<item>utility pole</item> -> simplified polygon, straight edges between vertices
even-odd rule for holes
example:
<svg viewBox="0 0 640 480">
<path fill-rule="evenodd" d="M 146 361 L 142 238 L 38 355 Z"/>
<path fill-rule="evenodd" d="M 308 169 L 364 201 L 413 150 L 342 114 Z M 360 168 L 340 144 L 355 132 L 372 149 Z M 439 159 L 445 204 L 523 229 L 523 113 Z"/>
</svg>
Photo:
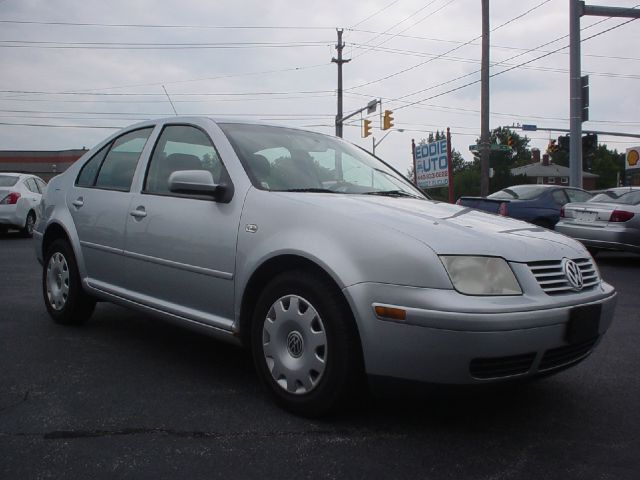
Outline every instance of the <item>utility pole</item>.
<svg viewBox="0 0 640 480">
<path fill-rule="evenodd" d="M 481 112 L 480 163 L 481 167 L 480 190 L 481 197 L 489 194 L 489 170 L 490 148 L 489 116 L 490 108 L 489 102 L 490 98 L 489 87 L 489 58 L 490 54 L 489 43 L 489 37 L 490 33 L 489 26 L 489 0 L 482 0 L 482 46 L 481 69 Z"/>
<path fill-rule="evenodd" d="M 569 14 L 570 18 L 570 124 L 570 187 L 582 188 L 582 118 L 581 85 L 581 57 L 580 34 L 580 18 L 583 12 L 584 2 L 577 0 L 570 0 Z"/>
<path fill-rule="evenodd" d="M 582 188 L 582 98 L 580 36 L 580 17 L 584 15 L 632 18 L 640 18 L 640 10 L 634 8 L 614 7 L 587 5 L 581 0 L 570 0 L 569 16 L 570 20 L 570 139 L 570 186 Z"/>
<path fill-rule="evenodd" d="M 338 70 L 337 108 L 337 113 L 335 121 L 335 132 L 336 136 L 342 138 L 343 136 L 343 90 L 342 69 L 342 65 L 349 62 L 350 58 L 346 60 L 342 58 L 342 53 L 344 46 L 342 39 L 343 29 L 337 29 L 338 42 L 336 46 L 337 54 L 337 58 L 332 58 L 332 62 L 337 64 Z"/>
</svg>

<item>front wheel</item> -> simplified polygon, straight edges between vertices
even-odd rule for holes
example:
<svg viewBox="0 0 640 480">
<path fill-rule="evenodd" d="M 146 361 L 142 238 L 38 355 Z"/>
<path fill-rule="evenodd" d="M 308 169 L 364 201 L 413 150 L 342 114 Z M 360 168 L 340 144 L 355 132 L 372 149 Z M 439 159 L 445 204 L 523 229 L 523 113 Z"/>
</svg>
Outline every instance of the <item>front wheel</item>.
<svg viewBox="0 0 640 480">
<path fill-rule="evenodd" d="M 69 244 L 64 240 L 59 239 L 54 241 L 46 251 L 44 262 L 42 282 L 43 294 L 46 307 L 50 315 L 56 323 L 68 325 L 77 325 L 85 323 L 91 315 L 95 307 L 95 300 L 86 293 L 82 288 L 74 254 Z"/>
<path fill-rule="evenodd" d="M 270 282 L 260 296 L 254 312 L 251 335 L 252 352 L 256 369 L 262 382 L 282 407 L 294 413 L 309 416 L 318 416 L 337 409 L 347 401 L 359 386 L 362 375 L 360 345 L 353 317 L 340 291 L 328 280 L 304 271 L 282 273 Z"/>
</svg>

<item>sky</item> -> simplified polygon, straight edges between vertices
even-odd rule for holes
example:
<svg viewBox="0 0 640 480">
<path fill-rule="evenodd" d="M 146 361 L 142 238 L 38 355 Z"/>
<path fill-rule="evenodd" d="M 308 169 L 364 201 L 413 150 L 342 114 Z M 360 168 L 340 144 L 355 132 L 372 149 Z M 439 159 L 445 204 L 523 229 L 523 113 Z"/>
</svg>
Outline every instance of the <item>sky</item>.
<svg viewBox="0 0 640 480">
<path fill-rule="evenodd" d="M 471 161 L 469 146 L 475 143 L 480 131 L 480 71 L 481 0 L 326 0 L 322 2 L 275 0 L 184 0 L 178 1 L 127 0 L 82 0 L 0 0 L 0 150 L 60 150 L 93 146 L 120 128 L 143 120 L 180 114 L 198 114 L 243 117 L 333 134 L 337 100 L 337 66 L 330 61 L 336 54 L 337 28 L 344 29 L 344 58 L 351 60 L 343 66 L 345 115 L 364 107 L 372 99 L 382 99 L 382 109 L 394 111 L 395 131 L 380 132 L 379 113 L 372 115 L 378 155 L 405 173 L 411 164 L 411 139 L 418 141 L 433 132 L 451 127 L 453 147 Z M 569 103 L 568 0 L 494 0 L 490 2 L 491 45 L 490 128 L 532 123 L 542 128 L 569 128 Z M 590 76 L 590 120 L 583 129 L 640 134 L 640 20 L 582 17 L 582 73 Z M 362 138 L 359 114 L 346 124 L 343 138 L 371 150 L 372 138 Z M 599 142 L 619 151 L 640 144 L 640 139 L 599 135 Z M 527 132 L 533 146 L 544 150 L 557 133 Z M 586 4 L 637 7 L 636 0 L 600 0 Z"/>
</svg>

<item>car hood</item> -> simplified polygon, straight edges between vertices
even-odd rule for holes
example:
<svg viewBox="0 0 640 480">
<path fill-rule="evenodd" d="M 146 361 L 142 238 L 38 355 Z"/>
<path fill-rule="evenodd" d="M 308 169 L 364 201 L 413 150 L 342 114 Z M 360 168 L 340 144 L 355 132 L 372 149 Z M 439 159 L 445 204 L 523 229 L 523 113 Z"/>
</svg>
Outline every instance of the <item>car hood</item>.
<svg viewBox="0 0 640 480">
<path fill-rule="evenodd" d="M 367 225 L 395 230 L 419 240 L 441 255 L 471 254 L 476 255 L 499 256 L 511 261 L 522 262 L 560 259 L 564 257 L 574 258 L 589 256 L 583 246 L 573 239 L 549 230 L 521 221 L 499 216 L 452 204 L 414 199 L 359 195 L 313 194 L 286 194 L 295 195 L 295 199 L 325 209 L 329 208 L 335 211 L 336 218 L 347 216 L 353 219 L 352 224 Z"/>
</svg>

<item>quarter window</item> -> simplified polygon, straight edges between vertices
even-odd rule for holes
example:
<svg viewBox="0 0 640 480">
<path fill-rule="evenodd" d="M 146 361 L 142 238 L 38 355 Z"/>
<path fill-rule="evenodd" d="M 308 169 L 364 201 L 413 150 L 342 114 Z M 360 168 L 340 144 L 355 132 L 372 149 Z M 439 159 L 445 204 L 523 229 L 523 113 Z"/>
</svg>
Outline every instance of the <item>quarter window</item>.
<svg viewBox="0 0 640 480">
<path fill-rule="evenodd" d="M 555 190 L 552 192 L 552 196 L 555 202 L 560 205 L 564 205 L 568 202 L 566 194 L 561 190 Z"/>
<path fill-rule="evenodd" d="M 148 138 L 154 127 L 150 127 L 130 132 L 118 138 L 114 141 L 99 170 L 97 178 L 95 182 L 95 187 L 126 191 L 130 189 L 132 181 L 139 158 Z"/>
<path fill-rule="evenodd" d="M 169 185 L 169 177 L 173 172 L 183 170 L 203 170 L 211 172 L 214 183 L 220 183 L 224 168 L 216 150 L 208 136 L 200 129 L 185 125 L 172 125 L 164 128 L 156 144 L 150 163 L 145 181 L 144 193 L 170 194 Z"/>
<path fill-rule="evenodd" d="M 83 166 L 76 180 L 76 186 L 83 187 L 90 187 L 94 185 L 101 164 L 109 149 L 111 144 L 108 144 L 100 150 L 88 161 Z"/>
</svg>

